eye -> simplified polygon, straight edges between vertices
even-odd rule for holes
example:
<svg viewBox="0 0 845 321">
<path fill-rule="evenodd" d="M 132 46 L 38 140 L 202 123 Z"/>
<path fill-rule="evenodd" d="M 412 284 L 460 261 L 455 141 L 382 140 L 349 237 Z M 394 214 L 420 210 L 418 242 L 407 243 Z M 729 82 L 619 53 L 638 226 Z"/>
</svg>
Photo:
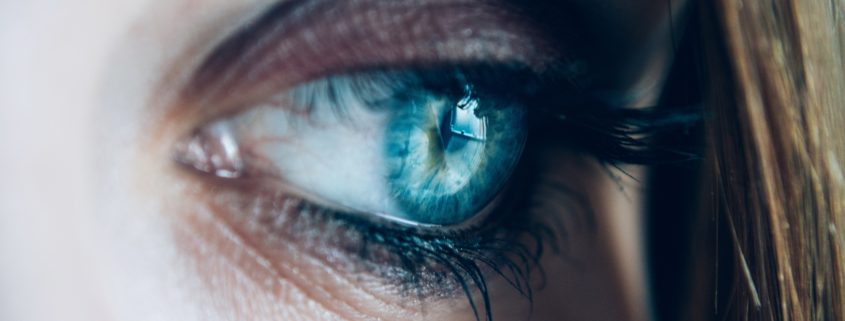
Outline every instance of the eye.
<svg viewBox="0 0 845 321">
<path fill-rule="evenodd" d="M 453 225 L 469 221 L 484 207 L 503 186 L 516 164 L 524 142 L 526 130 L 521 107 L 515 103 L 489 96 L 482 98 L 473 84 L 465 83 L 460 97 L 446 94 L 436 95 L 423 94 L 407 102 L 406 107 L 398 110 L 387 130 L 386 154 L 388 161 L 390 192 L 404 214 L 400 217 L 417 223 L 439 225 Z"/>
<path fill-rule="evenodd" d="M 526 111 L 516 98 L 503 95 L 470 72 L 446 68 L 428 70 L 398 70 L 363 72 L 322 78 L 284 90 L 266 101 L 213 121 L 196 130 L 179 148 L 177 158 L 183 163 L 201 172 L 228 179 L 270 179 L 302 197 L 327 208 L 373 219 L 380 218 L 418 227 L 460 227 L 477 222 L 489 212 L 517 164 L 527 136 Z"/>
<path fill-rule="evenodd" d="M 577 171 L 598 171 L 603 164 L 646 163 L 676 158 L 672 153 L 655 153 L 648 140 L 653 123 L 665 127 L 687 118 L 669 114 L 669 122 L 645 112 L 610 105 L 590 92 L 591 74 L 578 52 L 579 44 L 548 34 L 543 26 L 504 2 L 422 1 L 282 1 L 220 43 L 193 68 L 173 107 L 173 119 L 185 120 L 170 133 L 183 138 L 175 147 L 175 159 L 202 179 L 191 181 L 201 213 L 229 228 L 262 258 L 257 264 L 293 274 L 311 262 L 298 262 L 301 252 L 359 282 L 330 284 L 345 287 L 382 288 L 400 301 L 413 296 L 427 303 L 463 295 L 477 320 L 492 320 L 492 297 L 504 294 L 486 285 L 489 278 L 532 301 L 532 271 L 542 271 L 541 257 L 581 224 L 590 224 L 590 186 Z M 571 226 L 558 221 L 573 218 Z"/>
</svg>

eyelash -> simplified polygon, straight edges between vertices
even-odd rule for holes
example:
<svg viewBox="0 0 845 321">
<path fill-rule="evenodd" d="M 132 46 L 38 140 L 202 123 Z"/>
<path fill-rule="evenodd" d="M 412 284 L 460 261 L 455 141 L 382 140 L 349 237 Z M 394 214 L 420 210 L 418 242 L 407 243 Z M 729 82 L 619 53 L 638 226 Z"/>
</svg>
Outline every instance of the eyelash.
<svg viewBox="0 0 845 321">
<path fill-rule="evenodd" d="M 430 83 L 437 84 L 437 74 L 458 71 L 491 88 L 492 92 L 509 94 L 508 98 L 525 103 L 529 117 L 529 140 L 509 190 L 500 197 L 502 201 L 481 225 L 442 233 L 433 233 L 386 222 L 369 220 L 347 213 L 331 212 L 302 200 L 296 202 L 295 218 L 284 218 L 292 224 L 296 221 L 307 221 L 302 225 L 313 228 L 331 225 L 352 232 L 351 238 L 338 241 L 345 252 L 360 263 L 374 265 L 384 279 L 395 282 L 404 293 L 425 296 L 429 294 L 452 295 L 454 291 L 465 295 L 477 319 L 492 320 L 492 308 L 487 286 L 488 277 L 498 275 L 532 302 L 532 288 L 529 282 L 535 272 L 545 277 L 539 261 L 549 246 L 554 253 L 560 253 L 558 239 L 565 239 L 566 227 L 554 217 L 532 215 L 531 195 L 538 186 L 530 165 L 537 158 L 532 151 L 545 144 L 565 144 L 586 155 L 591 155 L 607 167 L 617 167 L 623 164 L 653 164 L 682 161 L 699 158 L 695 145 L 686 150 L 660 145 L 651 138 L 663 132 L 692 127 L 701 120 L 697 106 L 664 112 L 660 108 L 642 109 L 628 109 L 606 103 L 601 97 L 580 89 L 576 81 L 581 75 L 576 65 L 554 65 L 541 72 L 517 65 L 481 64 L 403 66 L 417 73 L 436 77 Z M 246 38 L 239 36 L 218 48 L 199 70 L 208 71 L 238 60 L 242 50 L 251 48 Z M 572 215 L 580 215 L 589 224 L 591 210 L 582 195 L 563 186 L 555 186 Z M 217 78 L 215 73 L 199 72 L 192 83 L 203 84 Z M 264 201 L 276 202 L 274 193 L 259 196 Z M 244 194 L 249 194 L 251 188 L 238 185 Z M 579 139 L 560 141 L 560 137 L 575 137 Z M 202 92 L 202 85 L 187 91 Z M 481 301 L 475 301 L 473 294 L 478 291 Z M 338 102 L 333 106 L 342 107 L 342 103 Z M 270 221 L 278 218 L 264 217 Z M 541 132 L 543 136 L 531 134 Z"/>
<path fill-rule="evenodd" d="M 532 298 L 531 275 L 536 272 L 545 277 L 539 261 L 549 245 L 554 253 L 561 252 L 556 246 L 566 227 L 554 218 L 532 215 L 530 199 L 535 179 L 526 165 L 534 161 L 533 149 L 542 144 L 553 142 L 560 143 L 558 137 L 578 137 L 577 141 L 564 141 L 583 153 L 591 155 L 607 166 L 618 166 L 622 164 L 650 164 L 685 160 L 697 157 L 696 153 L 657 147 L 650 138 L 663 131 L 696 124 L 700 117 L 696 108 L 665 113 L 650 109 L 636 110 L 616 107 L 602 103 L 599 98 L 578 90 L 569 79 L 556 70 L 539 74 L 527 68 L 516 66 L 473 64 L 474 65 L 407 68 L 416 76 L 429 79 L 428 84 L 439 85 L 452 78 L 441 75 L 459 73 L 484 86 L 491 87 L 490 92 L 505 93 L 514 99 L 525 102 L 530 118 L 530 131 L 544 133 L 548 140 L 530 140 L 514 176 L 513 186 L 500 197 L 503 201 L 481 225 L 440 233 L 362 218 L 358 215 L 329 211 L 302 200 L 297 211 L 302 215 L 311 215 L 323 224 L 337 224 L 354 233 L 354 241 L 344 244 L 345 250 L 362 261 L 377 266 L 383 278 L 395 282 L 403 292 L 423 297 L 431 294 L 448 295 L 456 291 L 465 295 L 477 319 L 492 320 L 492 308 L 487 286 L 487 277 L 498 275 L 531 302 Z M 590 209 L 578 193 L 558 185 L 557 190 L 570 199 L 568 209 L 590 220 Z M 339 116 L 344 114 L 342 102 L 332 102 Z M 479 303 L 472 295 L 477 291 L 480 296 Z M 537 106 L 555 106 L 542 109 Z"/>
</svg>

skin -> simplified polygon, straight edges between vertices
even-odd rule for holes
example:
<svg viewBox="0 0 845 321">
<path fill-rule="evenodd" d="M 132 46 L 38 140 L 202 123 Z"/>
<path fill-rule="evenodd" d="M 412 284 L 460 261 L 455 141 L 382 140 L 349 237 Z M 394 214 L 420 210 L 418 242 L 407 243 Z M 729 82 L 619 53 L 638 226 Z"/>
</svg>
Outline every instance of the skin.
<svg viewBox="0 0 845 321">
<path fill-rule="evenodd" d="M 180 132 L 203 124 L 198 115 L 162 118 L 176 93 L 171 87 L 181 76 L 173 67 L 195 64 L 199 52 L 206 52 L 226 35 L 267 6 L 268 1 L 182 0 L 136 0 L 112 1 L 84 0 L 70 2 L 38 1 L 0 4 L 0 40 L 5 47 L 0 56 L 0 146 L 5 146 L 0 162 L 4 174 L 0 195 L 0 320 L 474 320 L 463 295 L 436 299 L 411 299 L 398 295 L 377 278 L 336 267 L 294 244 L 265 243 L 254 231 L 230 222 L 214 205 L 214 193 L 224 193 L 174 167 L 170 154 Z M 541 263 L 548 277 L 544 288 L 537 288 L 532 320 L 649 320 L 648 293 L 643 257 L 641 227 L 644 180 L 637 182 L 620 175 L 623 189 L 592 159 L 553 146 L 542 151 L 538 167 L 544 174 L 539 186 L 563 183 L 584 193 L 595 217 L 593 229 L 569 221 L 569 237 L 561 245 L 575 262 L 546 254 Z M 574 0 L 601 37 L 596 48 L 612 48 L 610 41 L 625 39 L 612 54 L 596 55 L 626 76 L 604 84 L 608 89 L 638 92 L 627 104 L 642 107 L 654 103 L 672 54 L 666 1 Z M 528 319 L 529 304 L 500 280 L 490 279 L 494 313 L 498 320 Z M 572 220 L 571 216 L 548 202 L 538 210 Z M 560 200 L 559 192 L 545 191 L 536 197 Z M 643 179 L 647 168 L 626 168 L 631 173 Z M 617 23 L 619 28 L 599 28 L 607 21 Z"/>
</svg>

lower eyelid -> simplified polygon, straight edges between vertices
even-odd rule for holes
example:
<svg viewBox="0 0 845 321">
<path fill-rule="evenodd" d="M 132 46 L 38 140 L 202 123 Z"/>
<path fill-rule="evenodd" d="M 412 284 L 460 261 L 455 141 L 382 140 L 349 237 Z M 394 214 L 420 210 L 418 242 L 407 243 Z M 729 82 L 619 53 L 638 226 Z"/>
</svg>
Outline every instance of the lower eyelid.
<svg viewBox="0 0 845 321">
<path fill-rule="evenodd" d="M 397 290 L 408 286 L 408 278 L 399 276 L 407 272 L 399 264 L 397 254 L 370 240 L 365 240 L 362 236 L 363 231 L 356 228 L 356 224 L 364 225 L 366 221 L 351 223 L 357 220 L 353 217 L 331 211 L 273 187 L 278 185 L 272 183 L 266 184 L 259 181 L 241 182 L 204 177 L 197 183 L 203 186 L 201 191 L 196 193 L 200 203 L 206 204 L 208 211 L 236 230 L 240 230 L 240 235 L 258 247 L 270 249 L 294 248 L 319 258 L 350 274 L 363 274 L 376 278 L 379 283 L 391 284 Z M 438 296 L 448 293 L 452 296 L 461 294 L 457 288 L 441 288 Z M 359 256 L 363 247 L 367 247 L 375 257 L 363 258 Z M 380 231 L 389 227 L 377 227 L 370 224 L 370 229 Z M 477 232 L 466 232 L 472 234 Z"/>
<path fill-rule="evenodd" d="M 361 256 L 362 233 L 372 232 L 384 233 L 384 227 L 369 226 L 361 229 L 354 219 L 318 208 L 312 204 L 303 203 L 270 184 L 263 184 L 259 181 L 242 182 L 189 175 L 185 178 L 197 184 L 191 200 L 181 199 L 173 201 L 178 203 L 195 202 L 205 207 L 206 221 L 212 220 L 229 231 L 227 235 L 203 236 L 233 243 L 221 251 L 229 251 L 232 264 L 260 271 L 253 275 L 247 274 L 259 287 L 264 282 L 289 282 L 281 279 L 292 278 L 298 287 L 310 287 L 313 275 L 283 275 L 276 269 L 285 269 L 286 273 L 308 267 L 336 273 L 328 280 L 329 274 L 324 274 L 318 284 L 325 289 L 306 289 L 302 291 L 323 291 L 315 300 L 326 300 L 325 292 L 345 284 L 344 294 L 331 298 L 341 308 L 352 312 L 337 312 L 343 315 L 363 309 L 384 318 L 384 305 L 394 306 L 391 311 L 397 313 L 392 319 L 406 319 L 411 315 L 417 315 L 421 302 L 440 302 L 452 307 L 459 306 L 464 316 L 472 316 L 472 311 L 467 309 L 465 296 L 459 283 L 453 279 L 455 273 L 441 264 L 415 262 L 410 269 L 397 260 L 397 251 L 371 239 L 368 256 Z M 531 247 L 536 237 L 542 239 L 531 231 L 514 229 L 505 226 L 515 221 L 524 226 L 535 224 L 534 215 L 505 215 L 510 223 L 501 225 L 499 219 L 489 223 L 493 228 L 505 228 L 510 235 L 497 241 L 507 242 L 510 248 L 517 245 Z M 508 251 L 490 243 L 482 244 L 494 250 L 488 254 L 481 252 L 456 252 L 454 259 L 471 260 L 480 265 L 486 264 L 476 260 L 480 257 L 486 259 Z M 495 271 L 485 267 L 475 272 L 490 282 L 512 289 Z M 381 303 L 379 308 L 358 307 L 346 300 L 349 293 L 356 293 L 359 304 Z M 535 270 L 537 257 L 528 256 L 525 271 Z M 475 238 L 486 234 L 479 231 L 472 231 L 460 237 Z M 505 204 L 508 210 L 528 210 L 520 204 Z M 464 280 L 476 296 L 475 286 L 467 274 Z M 278 285 L 265 285 L 267 291 L 278 291 Z M 244 248 L 249 248 L 258 256 L 249 256 Z M 293 210 L 301 205 L 306 211 Z M 433 243 L 420 243 L 425 248 Z M 476 304 L 480 305 L 482 301 L 476 299 Z M 410 238 L 412 233 L 403 233 Z"/>
<path fill-rule="evenodd" d="M 350 274 L 363 272 L 375 276 L 382 272 L 374 270 L 380 266 L 364 267 L 355 255 L 361 243 L 361 239 L 357 232 L 349 228 L 343 221 L 335 219 L 332 212 L 303 199 L 281 191 L 259 182 L 242 182 L 224 181 L 213 179 L 202 179 L 203 191 L 196 193 L 198 200 L 213 217 L 235 231 L 238 236 L 264 253 L 294 251 L 315 258 L 319 258 Z M 265 264 L 272 265 L 274 260 L 268 255 Z"/>
<path fill-rule="evenodd" d="M 384 283 L 383 279 L 371 271 L 363 271 L 360 263 L 344 249 L 337 248 L 343 241 L 355 237 L 344 233 L 326 234 L 326 229 L 340 229 L 338 225 L 328 224 L 320 215 L 306 215 L 295 210 L 299 201 L 295 198 L 269 200 L 261 197 L 245 197 L 236 191 L 216 189 L 211 197 L 204 192 L 196 194 L 196 202 L 203 204 L 192 210 L 179 225 L 178 236 L 184 240 L 178 243 L 192 248 L 186 249 L 188 253 L 205 253 L 196 258 L 201 266 L 208 264 L 207 260 L 218 260 L 220 255 L 227 258 L 229 267 L 241 270 L 251 283 L 276 296 L 300 295 L 334 313 L 336 320 L 381 318 L 404 319 L 416 313 L 414 306 L 401 305 L 394 292 L 370 289 L 361 285 Z M 198 273 L 215 275 L 202 276 L 210 283 L 219 283 L 219 274 L 228 269 L 216 270 L 200 266 Z M 218 291 L 248 291 L 226 287 Z M 338 235 L 336 239 L 327 239 L 325 235 Z M 178 203 L 188 203 L 187 199 L 180 199 Z M 279 206 L 280 202 L 286 202 L 289 206 Z"/>
<path fill-rule="evenodd" d="M 202 202 L 208 206 L 212 212 L 219 216 L 229 225 L 245 227 L 251 231 L 242 233 L 262 243 L 278 243 L 288 247 L 294 244 L 298 247 L 305 249 L 313 255 L 326 257 L 337 254 L 332 252 L 338 250 L 355 253 L 361 241 L 356 232 L 350 229 L 340 220 L 334 218 L 336 213 L 300 196 L 297 192 L 284 187 L 274 181 L 257 180 L 239 181 L 224 180 L 213 178 L 201 178 L 201 184 L 208 185 Z"/>
</svg>

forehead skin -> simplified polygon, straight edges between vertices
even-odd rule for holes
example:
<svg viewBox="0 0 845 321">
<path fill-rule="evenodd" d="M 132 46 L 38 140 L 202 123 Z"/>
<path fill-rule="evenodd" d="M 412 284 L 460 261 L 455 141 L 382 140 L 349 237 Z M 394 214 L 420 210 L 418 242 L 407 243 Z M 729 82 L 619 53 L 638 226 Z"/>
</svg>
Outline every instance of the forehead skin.
<svg viewBox="0 0 845 321">
<path fill-rule="evenodd" d="M 133 317 L 138 320 L 208 320 L 207 309 L 179 305 L 194 292 L 173 274 L 172 267 L 184 263 L 172 247 L 172 236 L 165 232 L 165 220 L 153 213 L 159 206 L 154 201 L 134 199 L 128 192 L 111 199 L 103 199 L 104 191 L 119 190 L 131 180 L 140 180 L 140 189 L 154 194 L 158 186 L 144 186 L 144 177 L 156 176 L 156 166 L 128 166 L 136 158 L 131 145 L 152 121 L 147 98 L 175 60 L 185 52 L 201 52 L 209 46 L 270 0 L 105 0 L 43 1 L 6 1 L 0 4 L 0 99 L 0 167 L 4 172 L 0 188 L 0 279 L 0 320 L 114 320 L 116 315 Z M 667 0 L 574 0 L 596 26 L 611 22 L 617 27 L 605 29 L 608 41 L 624 39 L 648 49 L 654 34 L 664 34 L 668 13 Z M 109 288 L 128 276 L 138 288 L 130 290 Z M 105 240 L 116 241 L 107 248 L 100 244 Z M 630 253 L 621 244 L 616 253 Z M 102 293 L 127 295 L 123 299 Z M 613 260 L 631 262 L 630 258 Z M 636 232 L 617 230 L 623 234 Z"/>
</svg>

